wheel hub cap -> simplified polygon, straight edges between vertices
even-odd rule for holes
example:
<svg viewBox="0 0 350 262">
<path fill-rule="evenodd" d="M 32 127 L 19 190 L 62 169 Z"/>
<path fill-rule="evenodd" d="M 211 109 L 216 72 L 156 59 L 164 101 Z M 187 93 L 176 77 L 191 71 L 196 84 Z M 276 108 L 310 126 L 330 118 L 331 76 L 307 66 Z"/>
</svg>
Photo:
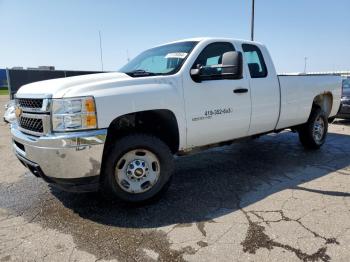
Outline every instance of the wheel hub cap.
<svg viewBox="0 0 350 262">
<path fill-rule="evenodd" d="M 145 192 L 151 189 L 157 182 L 159 178 L 160 174 L 160 165 L 158 157 L 149 150 L 141 149 L 136 149 L 138 150 L 133 150 L 126 153 L 118 160 L 115 170 L 115 178 L 120 188 L 127 192 L 136 194 Z"/>
<path fill-rule="evenodd" d="M 315 122 L 314 125 L 313 132 L 313 136 L 316 142 L 321 142 L 321 141 L 323 138 L 324 134 L 324 130 L 325 126 L 324 121 L 322 117 L 318 117 Z"/>
<path fill-rule="evenodd" d="M 126 172 L 128 177 L 131 179 L 141 179 L 147 176 L 148 171 L 149 169 L 147 164 L 145 161 L 138 159 L 132 161 L 128 164 Z"/>
</svg>

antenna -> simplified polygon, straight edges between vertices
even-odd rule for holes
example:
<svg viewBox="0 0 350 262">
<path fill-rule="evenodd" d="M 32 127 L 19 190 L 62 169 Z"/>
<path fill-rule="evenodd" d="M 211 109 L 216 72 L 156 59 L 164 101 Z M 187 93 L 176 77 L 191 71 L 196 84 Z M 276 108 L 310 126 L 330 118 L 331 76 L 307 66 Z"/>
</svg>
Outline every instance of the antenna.
<svg viewBox="0 0 350 262">
<path fill-rule="evenodd" d="M 307 63 L 308 57 L 304 57 L 304 72 L 306 75 Z"/>
<path fill-rule="evenodd" d="M 103 62 L 103 58 L 102 45 L 101 32 L 99 29 L 99 37 L 100 49 L 100 53 L 101 67 L 101 71 L 105 70 L 104 69 Z"/>
<path fill-rule="evenodd" d="M 129 62 L 130 61 L 129 52 L 127 48 L 126 53 L 127 62 Z"/>
</svg>

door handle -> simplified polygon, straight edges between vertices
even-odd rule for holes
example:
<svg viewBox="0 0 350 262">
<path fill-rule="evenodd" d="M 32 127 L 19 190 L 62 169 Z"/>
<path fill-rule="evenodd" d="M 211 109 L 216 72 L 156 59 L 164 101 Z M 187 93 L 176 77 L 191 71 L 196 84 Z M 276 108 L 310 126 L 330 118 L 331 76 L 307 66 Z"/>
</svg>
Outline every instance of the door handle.
<svg viewBox="0 0 350 262">
<path fill-rule="evenodd" d="M 244 88 L 236 88 L 238 89 L 234 89 L 233 92 L 236 93 L 240 94 L 241 93 L 247 93 L 248 91 L 248 89 Z"/>
</svg>

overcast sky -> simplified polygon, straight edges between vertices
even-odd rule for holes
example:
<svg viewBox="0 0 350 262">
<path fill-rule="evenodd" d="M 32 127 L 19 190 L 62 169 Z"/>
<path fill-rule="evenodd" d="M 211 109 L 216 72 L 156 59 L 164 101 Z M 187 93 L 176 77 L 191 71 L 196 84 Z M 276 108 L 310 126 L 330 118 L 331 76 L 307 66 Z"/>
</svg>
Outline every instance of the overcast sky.
<svg viewBox="0 0 350 262">
<path fill-rule="evenodd" d="M 185 38 L 201 36 L 214 36 L 250 39 L 250 0 L 223 0 L 217 1 L 189 0 L 107 1 L 100 0 L 90 1 L 74 0 L 40 1 L 0 0 L 0 19 L 1 29 L 0 52 L 0 67 L 53 65 L 58 69 L 87 70 L 101 70 L 98 30 L 102 33 L 104 70 L 117 70 L 126 62 L 128 53 L 131 58 L 143 50 L 162 43 Z M 350 0 L 292 0 L 256 0 L 256 40 L 267 45 L 275 62 L 278 72 L 289 72 L 304 71 L 304 57 L 308 57 L 308 71 L 350 70 Z"/>
</svg>

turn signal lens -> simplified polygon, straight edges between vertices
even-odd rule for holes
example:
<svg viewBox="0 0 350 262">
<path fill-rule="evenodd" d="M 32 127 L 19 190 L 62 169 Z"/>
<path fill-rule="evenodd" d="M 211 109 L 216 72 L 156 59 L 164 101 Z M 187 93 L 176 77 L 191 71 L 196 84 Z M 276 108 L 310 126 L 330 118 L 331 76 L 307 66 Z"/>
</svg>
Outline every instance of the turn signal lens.
<svg viewBox="0 0 350 262">
<path fill-rule="evenodd" d="M 95 108 L 95 103 L 93 98 L 87 98 L 85 101 L 85 108 L 86 112 L 91 113 L 95 113 L 96 109 Z"/>
<path fill-rule="evenodd" d="M 96 119 L 96 115 L 92 114 L 94 115 L 86 115 L 86 122 L 85 126 L 88 128 L 96 128 L 97 121 Z"/>
</svg>

